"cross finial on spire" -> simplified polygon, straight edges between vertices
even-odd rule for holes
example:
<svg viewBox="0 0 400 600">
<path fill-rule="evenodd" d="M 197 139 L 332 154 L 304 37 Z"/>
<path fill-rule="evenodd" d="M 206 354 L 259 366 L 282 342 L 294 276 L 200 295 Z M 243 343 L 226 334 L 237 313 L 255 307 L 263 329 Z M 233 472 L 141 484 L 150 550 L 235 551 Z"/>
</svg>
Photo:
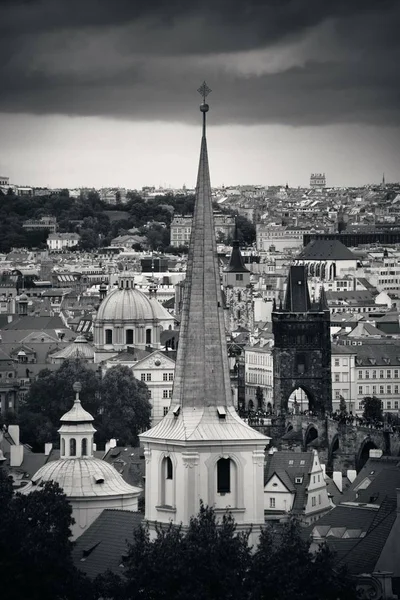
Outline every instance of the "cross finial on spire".
<svg viewBox="0 0 400 600">
<path fill-rule="evenodd" d="M 204 81 L 201 86 L 197 90 L 203 98 L 203 102 L 200 106 L 200 110 L 203 114 L 203 137 L 205 137 L 206 133 L 206 113 L 207 113 L 209 109 L 209 105 L 207 104 L 205 100 L 208 95 L 212 90 L 208 87 L 205 81 Z"/>
<path fill-rule="evenodd" d="M 212 90 L 208 87 L 205 81 L 204 80 L 202 84 L 197 90 L 199 93 L 203 98 L 203 102 L 205 105 L 206 101 L 206 98 Z"/>
</svg>

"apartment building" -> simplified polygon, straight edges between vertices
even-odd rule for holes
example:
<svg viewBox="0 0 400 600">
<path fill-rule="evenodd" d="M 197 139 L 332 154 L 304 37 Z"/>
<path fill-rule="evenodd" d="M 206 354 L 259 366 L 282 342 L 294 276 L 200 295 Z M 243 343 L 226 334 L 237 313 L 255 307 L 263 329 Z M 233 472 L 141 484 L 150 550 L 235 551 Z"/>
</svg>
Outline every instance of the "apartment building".
<svg viewBox="0 0 400 600">
<path fill-rule="evenodd" d="M 187 245 L 189 244 L 192 226 L 192 216 L 175 216 L 171 224 L 170 242 L 172 246 L 177 247 Z M 217 239 L 221 238 L 225 240 L 229 238 L 233 238 L 235 226 L 235 217 L 233 216 L 221 213 L 214 213 L 214 220 L 215 232 Z"/>
</svg>

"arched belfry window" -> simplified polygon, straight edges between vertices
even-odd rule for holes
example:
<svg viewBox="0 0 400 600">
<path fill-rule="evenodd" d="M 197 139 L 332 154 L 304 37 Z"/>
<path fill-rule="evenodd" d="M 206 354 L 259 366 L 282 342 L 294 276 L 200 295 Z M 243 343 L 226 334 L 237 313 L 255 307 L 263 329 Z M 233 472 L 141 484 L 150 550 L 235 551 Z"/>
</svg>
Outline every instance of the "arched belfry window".
<svg viewBox="0 0 400 600">
<path fill-rule="evenodd" d="M 171 480 L 173 479 L 173 466 L 172 461 L 170 457 L 166 457 L 165 460 L 165 478 Z"/>
<path fill-rule="evenodd" d="M 106 329 L 105 332 L 105 344 L 112 344 L 113 342 L 113 334 L 112 329 Z"/>
<path fill-rule="evenodd" d="M 227 458 L 220 458 L 217 463 L 217 493 L 231 493 L 231 459 Z"/>
<path fill-rule="evenodd" d="M 161 464 L 161 505 L 172 506 L 175 504 L 174 477 L 174 470 L 172 461 L 170 457 L 164 457 Z"/>
<path fill-rule="evenodd" d="M 87 438 L 83 438 L 81 444 L 81 455 L 83 456 L 87 456 L 88 452 L 87 449 Z"/>
<path fill-rule="evenodd" d="M 76 456 L 76 440 L 75 438 L 71 438 L 70 441 L 70 456 Z"/>
</svg>

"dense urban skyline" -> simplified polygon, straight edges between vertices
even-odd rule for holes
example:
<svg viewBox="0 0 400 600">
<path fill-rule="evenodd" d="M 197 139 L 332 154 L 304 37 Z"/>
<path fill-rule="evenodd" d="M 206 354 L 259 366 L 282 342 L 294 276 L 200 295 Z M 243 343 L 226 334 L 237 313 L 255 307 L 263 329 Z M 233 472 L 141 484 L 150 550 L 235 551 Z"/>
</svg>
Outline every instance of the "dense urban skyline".
<svg viewBox="0 0 400 600">
<path fill-rule="evenodd" d="M 0 151 L 0 171 L 15 182 L 41 186 L 121 186 L 135 188 L 147 185 L 193 186 L 196 174 L 191 157 L 197 152 L 196 89 L 204 78 L 213 90 L 209 132 L 213 184 L 271 184 L 308 185 L 310 172 L 326 171 L 328 185 L 347 186 L 381 181 L 383 171 L 388 182 L 399 180 L 400 122 L 397 69 L 400 47 L 396 34 L 400 10 L 395 1 L 375 2 L 246 2 L 243 6 L 207 1 L 196 7 L 181 2 L 165 5 L 153 1 L 143 4 L 100 0 L 81 3 L 62 0 L 26 3 L 18 1 L 0 4 L 1 61 L 0 126 L 3 142 Z"/>
</svg>

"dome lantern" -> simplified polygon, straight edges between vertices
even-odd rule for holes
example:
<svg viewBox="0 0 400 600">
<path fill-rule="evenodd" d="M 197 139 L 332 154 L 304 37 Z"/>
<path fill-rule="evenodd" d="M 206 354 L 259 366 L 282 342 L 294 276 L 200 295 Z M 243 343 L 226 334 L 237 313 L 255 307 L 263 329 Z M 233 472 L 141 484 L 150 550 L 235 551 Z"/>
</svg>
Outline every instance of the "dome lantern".
<svg viewBox="0 0 400 600">
<path fill-rule="evenodd" d="M 93 436 L 96 431 L 92 424 L 93 416 L 82 407 L 79 395 L 83 387 L 80 382 L 73 383 L 73 389 L 75 393 L 75 400 L 71 409 L 60 418 L 61 426 L 58 431 L 60 434 L 60 459 L 78 459 L 83 457 L 88 458 L 93 457 Z"/>
</svg>

